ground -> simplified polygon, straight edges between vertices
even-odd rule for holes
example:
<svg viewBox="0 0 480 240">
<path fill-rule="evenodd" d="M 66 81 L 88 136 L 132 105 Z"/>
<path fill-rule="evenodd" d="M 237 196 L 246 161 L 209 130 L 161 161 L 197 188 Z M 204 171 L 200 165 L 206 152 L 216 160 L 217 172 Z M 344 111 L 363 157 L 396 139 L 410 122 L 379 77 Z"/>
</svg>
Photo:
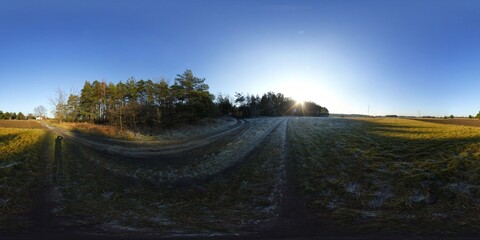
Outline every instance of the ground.
<svg viewBox="0 0 480 240">
<path fill-rule="evenodd" d="M 467 238 L 475 238 L 479 232 L 480 190 L 480 128 L 465 126 L 449 125 L 394 118 L 369 119 L 279 117 L 224 121 L 209 128 L 206 132 L 193 130 L 189 133 L 169 133 L 169 140 L 158 137 L 147 141 L 129 141 L 107 138 L 37 121 L 0 121 L 0 149 L 9 149 L 0 152 L 1 170 L 4 174 L 0 181 L 0 205 L 3 215 L 0 229 L 5 237 L 40 238 L 85 237 L 103 239 L 120 237 L 149 239 L 161 236 L 175 238 L 216 236 L 224 238 L 309 238 L 322 236 L 329 238 L 391 238 L 402 237 L 429 238 L 441 236 Z"/>
</svg>

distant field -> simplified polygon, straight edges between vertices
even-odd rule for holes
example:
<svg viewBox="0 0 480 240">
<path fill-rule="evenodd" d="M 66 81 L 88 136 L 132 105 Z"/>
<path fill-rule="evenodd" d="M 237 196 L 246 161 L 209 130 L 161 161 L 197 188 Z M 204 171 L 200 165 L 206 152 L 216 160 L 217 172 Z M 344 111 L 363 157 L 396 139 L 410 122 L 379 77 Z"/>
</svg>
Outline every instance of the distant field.
<svg viewBox="0 0 480 240">
<path fill-rule="evenodd" d="M 467 126 L 480 127 L 480 120 L 478 119 L 432 119 L 422 119 L 418 118 L 420 119 L 414 119 L 416 120 L 426 122 L 436 123 L 443 124 L 449 124 L 456 125 Z"/>
<path fill-rule="evenodd" d="M 403 119 L 329 119 L 301 118 L 289 122 L 290 143 L 295 161 L 297 176 L 309 209 L 320 219 L 326 222 L 337 222 L 341 228 L 359 230 L 359 229 L 410 232 L 473 232 L 480 227 L 480 136 L 480 128 L 446 125 Z"/>
<path fill-rule="evenodd" d="M 23 128 L 36 129 L 40 129 L 44 128 L 41 124 L 33 120 L 0 120 L 0 127 L 7 128 Z"/>
</svg>

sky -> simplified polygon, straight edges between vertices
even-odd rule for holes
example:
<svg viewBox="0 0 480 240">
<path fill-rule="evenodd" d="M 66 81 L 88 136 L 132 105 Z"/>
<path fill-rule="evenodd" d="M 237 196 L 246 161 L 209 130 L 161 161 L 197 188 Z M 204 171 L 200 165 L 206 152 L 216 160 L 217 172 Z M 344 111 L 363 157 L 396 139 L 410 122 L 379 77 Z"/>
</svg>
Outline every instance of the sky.
<svg viewBox="0 0 480 240">
<path fill-rule="evenodd" d="M 49 98 L 55 97 L 57 89 L 70 93 L 78 93 L 87 79 L 111 82 L 125 81 L 129 78 L 173 81 L 176 75 L 190 68 L 196 76 L 205 78 L 211 93 L 233 96 L 236 92 L 260 94 L 270 91 L 279 92 L 298 100 L 313 101 L 335 113 L 383 115 L 388 114 L 408 115 L 459 116 L 477 115 L 480 107 L 480 1 L 445 1 L 441 0 L 403 1 L 322 1 L 214 0 L 129 1 L 115 0 L 50 1 L 1 0 L 0 5 L 0 111 L 31 113 L 39 104 L 51 109 Z"/>
</svg>

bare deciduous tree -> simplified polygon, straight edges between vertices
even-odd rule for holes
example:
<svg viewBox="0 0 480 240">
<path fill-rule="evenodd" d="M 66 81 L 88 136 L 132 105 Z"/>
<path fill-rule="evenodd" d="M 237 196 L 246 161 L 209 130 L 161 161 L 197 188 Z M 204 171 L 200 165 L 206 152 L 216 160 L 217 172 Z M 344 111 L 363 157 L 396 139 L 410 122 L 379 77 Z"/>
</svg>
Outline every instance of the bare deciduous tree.
<svg viewBox="0 0 480 240">
<path fill-rule="evenodd" d="M 47 109 L 42 105 L 39 106 L 35 108 L 34 109 L 34 114 L 36 117 L 40 117 L 45 118 L 47 114 Z"/>
<path fill-rule="evenodd" d="M 64 121 L 68 113 L 68 109 L 67 104 L 66 95 L 64 91 L 60 89 L 57 89 L 56 94 L 58 95 L 54 98 L 50 98 L 50 101 L 54 108 L 53 112 L 56 119 L 57 119 L 61 122 Z"/>
</svg>

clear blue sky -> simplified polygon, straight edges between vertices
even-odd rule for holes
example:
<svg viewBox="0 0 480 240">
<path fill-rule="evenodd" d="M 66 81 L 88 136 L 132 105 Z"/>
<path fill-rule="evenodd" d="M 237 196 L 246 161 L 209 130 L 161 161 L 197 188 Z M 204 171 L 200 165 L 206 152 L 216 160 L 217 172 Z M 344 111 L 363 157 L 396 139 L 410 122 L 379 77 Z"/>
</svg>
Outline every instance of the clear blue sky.
<svg viewBox="0 0 480 240">
<path fill-rule="evenodd" d="M 289 1 L 243 0 L 199 1 L 98 1 L 40 1 L 4 0 L 0 3 L 0 110 L 30 113 L 38 104 L 50 108 L 49 99 L 59 87 L 67 92 L 80 90 L 85 80 L 103 80 L 116 82 L 130 78 L 159 80 L 163 77 L 172 82 L 176 74 L 189 68 L 198 76 L 206 78 L 212 92 L 233 95 L 235 91 L 247 93 L 281 92 L 288 96 L 314 101 L 336 113 L 367 113 L 369 105 L 371 114 L 436 115 L 475 115 L 480 109 L 480 1 Z"/>
</svg>

